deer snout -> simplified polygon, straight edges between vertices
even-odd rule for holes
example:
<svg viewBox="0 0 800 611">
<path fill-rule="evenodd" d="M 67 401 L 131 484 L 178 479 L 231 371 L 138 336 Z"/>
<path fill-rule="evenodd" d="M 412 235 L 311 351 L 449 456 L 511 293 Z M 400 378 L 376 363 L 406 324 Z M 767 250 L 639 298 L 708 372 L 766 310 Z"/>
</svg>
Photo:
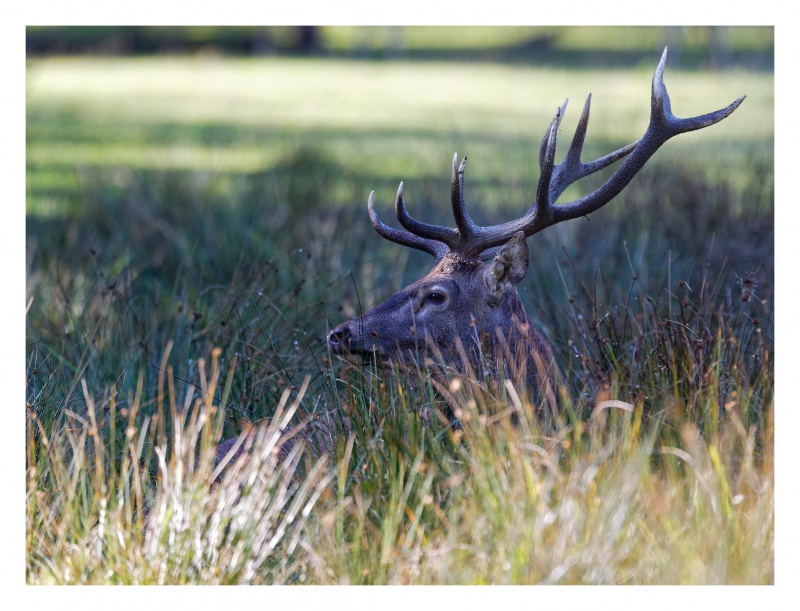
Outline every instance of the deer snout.
<svg viewBox="0 0 800 611">
<path fill-rule="evenodd" d="M 344 323 L 331 331 L 328 336 L 328 344 L 332 352 L 350 351 L 352 347 L 353 335 L 348 324 Z"/>
</svg>

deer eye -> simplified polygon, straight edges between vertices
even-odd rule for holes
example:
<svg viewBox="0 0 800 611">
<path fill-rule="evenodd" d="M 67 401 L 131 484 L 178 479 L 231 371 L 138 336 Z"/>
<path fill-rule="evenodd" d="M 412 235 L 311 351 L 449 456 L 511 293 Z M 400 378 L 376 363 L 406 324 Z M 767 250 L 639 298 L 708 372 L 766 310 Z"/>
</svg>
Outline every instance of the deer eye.
<svg viewBox="0 0 800 611">
<path fill-rule="evenodd" d="M 442 303 L 445 299 L 445 296 L 442 292 L 433 291 L 428 294 L 428 299 L 431 303 L 438 304 Z"/>
</svg>

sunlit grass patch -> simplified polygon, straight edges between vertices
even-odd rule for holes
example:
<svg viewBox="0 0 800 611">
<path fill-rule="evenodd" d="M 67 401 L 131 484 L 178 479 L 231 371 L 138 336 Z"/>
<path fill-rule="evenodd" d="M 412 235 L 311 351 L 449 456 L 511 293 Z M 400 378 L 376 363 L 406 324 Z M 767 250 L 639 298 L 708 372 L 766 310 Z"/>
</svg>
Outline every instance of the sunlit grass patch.
<svg viewBox="0 0 800 611">
<path fill-rule="evenodd" d="M 503 176 L 513 180 L 532 179 L 533 146 L 566 96 L 572 100 L 564 125 L 565 135 L 573 129 L 586 94 L 593 94 L 593 110 L 586 155 L 601 155 L 639 137 L 648 120 L 650 69 L 580 71 L 485 64 L 400 63 L 378 64 L 332 60 L 271 59 L 222 61 L 193 58 L 164 59 L 58 59 L 34 61 L 29 67 L 28 124 L 28 162 L 43 166 L 110 167 L 250 173 L 269 170 L 297 144 L 313 146 L 332 158 L 346 171 L 393 183 L 431 174 L 432 167 L 446 167 L 454 149 L 471 157 L 470 177 L 480 183 Z M 694 157 L 701 168 L 724 167 L 730 174 L 772 153 L 772 114 L 760 110 L 773 104 L 772 75 L 751 72 L 687 73 L 672 71 L 666 77 L 678 113 L 688 117 L 723 105 L 745 93 L 749 99 L 724 126 L 683 137 L 665 146 L 661 160 Z M 726 147 L 743 138 L 750 143 L 746 157 Z M 497 196 L 482 188 L 474 194 L 489 207 Z M 36 171 L 32 172 L 29 202 L 35 212 Z M 336 199 L 337 204 L 353 205 L 351 201 Z"/>
<path fill-rule="evenodd" d="M 178 583 L 280 583 L 304 581 L 314 556 L 303 531 L 313 506 L 329 481 L 324 458 L 299 473 L 303 444 L 298 442 L 284 461 L 277 456 L 281 438 L 280 419 L 260 429 L 245 445 L 253 444 L 253 453 L 217 464 L 213 457 L 221 434 L 229 386 L 216 398 L 219 375 L 218 353 L 214 353 L 209 377 L 201 379 L 203 391 L 193 402 L 190 393 L 183 408 L 177 406 L 173 380 L 159 390 L 156 414 L 145 414 L 141 377 L 137 395 L 123 402 L 112 387 L 97 404 L 83 382 L 87 418 L 67 410 L 59 427 L 47 427 L 32 410 L 28 417 L 27 576 L 31 583 L 113 583 L 117 584 Z M 291 416 L 302 398 L 302 391 L 286 414 Z"/>
</svg>

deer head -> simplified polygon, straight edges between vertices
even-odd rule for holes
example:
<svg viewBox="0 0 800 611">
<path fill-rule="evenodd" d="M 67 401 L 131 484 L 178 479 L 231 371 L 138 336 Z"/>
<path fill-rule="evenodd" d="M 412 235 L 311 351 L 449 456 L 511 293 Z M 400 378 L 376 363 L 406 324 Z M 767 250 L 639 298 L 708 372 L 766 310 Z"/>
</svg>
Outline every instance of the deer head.
<svg viewBox="0 0 800 611">
<path fill-rule="evenodd" d="M 456 154 L 452 166 L 451 203 L 456 228 L 426 224 L 411 217 L 404 203 L 402 182 L 396 194 L 395 209 L 398 221 L 407 231 L 392 229 L 378 219 L 371 192 L 368 202 L 369 217 L 376 231 L 387 240 L 430 253 L 437 260 L 430 273 L 359 317 L 333 328 L 327 339 L 332 353 L 372 358 L 384 363 L 395 360 L 408 362 L 428 353 L 454 366 L 467 359 L 475 367 L 488 352 L 504 361 L 505 367 L 516 356 L 524 356 L 522 371 L 529 386 L 539 387 L 542 376 L 558 375 L 549 344 L 532 326 L 514 287 L 525 277 L 529 262 L 526 238 L 554 224 L 593 213 L 619 194 L 662 144 L 676 135 L 710 126 L 729 116 L 741 103 L 744 96 L 717 112 L 682 120 L 673 115 L 663 77 L 667 53 L 666 47 L 652 80 L 651 113 L 649 124 L 641 139 L 595 161 L 582 163 L 581 153 L 588 125 L 591 94 L 587 99 L 574 136 L 563 163 L 555 166 L 556 136 L 568 101 L 558 108 L 540 147 L 540 176 L 535 200 L 522 218 L 491 227 L 476 226 L 465 209 L 463 185 L 466 156 L 459 165 Z M 555 204 L 567 186 L 624 158 L 623 162 L 604 185 L 589 194 L 569 203 Z"/>
</svg>

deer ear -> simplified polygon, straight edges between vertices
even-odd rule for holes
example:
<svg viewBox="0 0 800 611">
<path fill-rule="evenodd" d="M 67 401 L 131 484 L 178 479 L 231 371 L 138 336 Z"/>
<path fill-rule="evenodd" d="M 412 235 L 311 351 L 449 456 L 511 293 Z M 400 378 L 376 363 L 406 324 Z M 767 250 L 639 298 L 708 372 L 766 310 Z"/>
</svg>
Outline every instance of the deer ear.
<svg viewBox="0 0 800 611">
<path fill-rule="evenodd" d="M 498 300 L 505 292 L 518 284 L 526 274 L 529 263 L 528 249 L 524 234 L 521 230 L 511 240 L 501 247 L 484 271 L 484 280 L 490 299 Z"/>
</svg>

